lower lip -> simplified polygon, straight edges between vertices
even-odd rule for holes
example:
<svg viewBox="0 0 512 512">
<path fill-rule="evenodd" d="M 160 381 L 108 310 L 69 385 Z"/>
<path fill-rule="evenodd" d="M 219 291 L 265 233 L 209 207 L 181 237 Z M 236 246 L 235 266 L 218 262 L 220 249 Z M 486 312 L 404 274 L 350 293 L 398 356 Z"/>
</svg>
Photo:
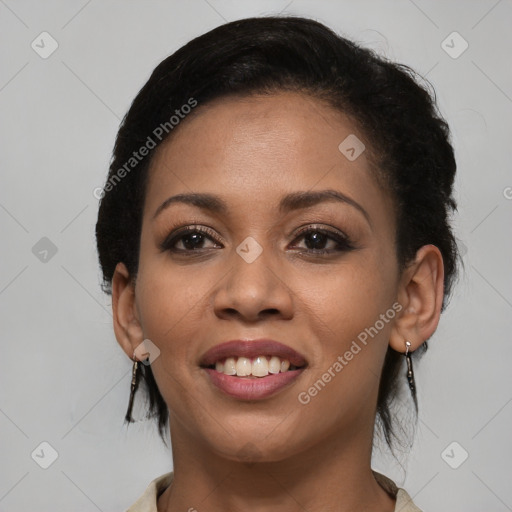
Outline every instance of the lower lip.
<svg viewBox="0 0 512 512">
<path fill-rule="evenodd" d="M 227 375 L 210 368 L 203 368 L 208 374 L 213 384 L 219 389 L 228 395 L 241 400 L 260 400 L 271 396 L 291 384 L 304 371 L 301 369 L 275 374 L 270 374 L 265 377 L 247 378 Z"/>
</svg>

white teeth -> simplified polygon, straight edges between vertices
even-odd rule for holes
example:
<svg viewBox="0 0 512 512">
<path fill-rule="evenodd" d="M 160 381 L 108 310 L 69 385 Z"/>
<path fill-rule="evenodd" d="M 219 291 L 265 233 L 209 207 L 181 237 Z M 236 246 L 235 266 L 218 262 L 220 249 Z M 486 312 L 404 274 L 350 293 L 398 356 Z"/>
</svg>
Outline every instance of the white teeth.
<svg viewBox="0 0 512 512">
<path fill-rule="evenodd" d="M 236 375 L 237 371 L 236 370 L 235 359 L 232 357 L 225 359 L 223 373 L 227 375 Z"/>
<path fill-rule="evenodd" d="M 274 356 L 273 355 L 270 359 L 269 364 L 269 373 L 276 374 L 280 372 L 281 366 L 281 361 L 278 357 Z"/>
<path fill-rule="evenodd" d="M 251 363 L 250 359 L 243 357 L 239 357 L 236 363 L 236 375 L 240 377 L 243 376 L 247 376 L 251 375 Z"/>
<path fill-rule="evenodd" d="M 293 370 L 297 367 L 291 367 L 290 362 L 285 359 L 281 360 L 279 357 L 275 356 L 268 358 L 265 356 L 259 356 L 252 359 L 244 357 L 229 357 L 223 361 L 217 361 L 214 368 L 220 373 L 227 375 L 242 377 L 254 376 L 255 377 L 265 377 L 270 374 L 284 373 L 290 369 Z"/>
<path fill-rule="evenodd" d="M 258 377 L 263 377 L 268 375 L 269 371 L 269 365 L 267 359 L 264 357 L 258 357 L 252 361 L 252 375 Z"/>
</svg>

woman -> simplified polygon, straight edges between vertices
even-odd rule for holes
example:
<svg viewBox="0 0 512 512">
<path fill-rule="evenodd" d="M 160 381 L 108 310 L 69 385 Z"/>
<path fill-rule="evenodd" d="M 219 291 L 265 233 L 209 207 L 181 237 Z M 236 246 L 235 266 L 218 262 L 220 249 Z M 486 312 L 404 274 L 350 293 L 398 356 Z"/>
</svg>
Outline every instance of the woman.
<svg viewBox="0 0 512 512">
<path fill-rule="evenodd" d="M 456 272 L 457 249 L 448 219 L 455 205 L 451 192 L 456 168 L 448 128 L 429 93 L 415 82 L 411 69 L 386 61 L 340 37 L 321 24 L 304 18 L 271 17 L 241 20 L 223 25 L 193 40 L 162 62 L 136 97 L 119 130 L 111 166 L 100 207 L 96 233 L 105 291 L 112 294 L 115 335 L 134 365 L 128 419 L 141 375 L 163 439 L 169 421 L 174 471 L 154 479 L 130 512 L 194 510 L 333 510 L 418 511 L 406 491 L 370 468 L 374 432 L 382 431 L 390 447 L 394 441 L 393 399 L 405 384 L 417 408 L 412 359 L 426 350 L 426 340 L 434 333 Z"/>
</svg>

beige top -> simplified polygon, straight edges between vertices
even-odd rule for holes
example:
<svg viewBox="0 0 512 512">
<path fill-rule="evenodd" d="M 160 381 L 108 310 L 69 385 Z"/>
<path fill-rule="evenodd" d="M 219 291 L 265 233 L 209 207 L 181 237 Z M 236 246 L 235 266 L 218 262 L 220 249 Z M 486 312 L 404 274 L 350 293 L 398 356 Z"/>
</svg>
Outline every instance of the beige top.
<svg viewBox="0 0 512 512">
<path fill-rule="evenodd" d="M 128 509 L 124 512 L 157 512 L 157 499 L 172 482 L 173 473 L 169 472 L 156 478 L 150 483 L 141 497 Z M 396 498 L 395 512 L 421 512 L 421 510 L 415 506 L 407 492 L 403 489 L 397 487 L 393 481 L 382 474 L 372 471 L 378 483 L 390 494 Z"/>
</svg>

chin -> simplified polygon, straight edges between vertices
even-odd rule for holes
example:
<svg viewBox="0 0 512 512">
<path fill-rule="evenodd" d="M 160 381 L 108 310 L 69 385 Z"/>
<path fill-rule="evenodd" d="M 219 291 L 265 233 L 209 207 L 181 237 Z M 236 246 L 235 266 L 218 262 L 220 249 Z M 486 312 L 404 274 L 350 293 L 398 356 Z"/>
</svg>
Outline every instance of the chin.
<svg viewBox="0 0 512 512">
<path fill-rule="evenodd" d="M 213 451 L 219 456 L 232 461 L 251 463 L 267 463 L 276 462 L 287 459 L 297 454 L 305 444 L 298 439 L 292 439 L 290 436 L 290 430 L 271 433 L 267 436 L 261 428 L 238 431 L 236 436 L 231 436 L 224 432 L 221 438 L 216 438 L 208 443 Z"/>
</svg>

